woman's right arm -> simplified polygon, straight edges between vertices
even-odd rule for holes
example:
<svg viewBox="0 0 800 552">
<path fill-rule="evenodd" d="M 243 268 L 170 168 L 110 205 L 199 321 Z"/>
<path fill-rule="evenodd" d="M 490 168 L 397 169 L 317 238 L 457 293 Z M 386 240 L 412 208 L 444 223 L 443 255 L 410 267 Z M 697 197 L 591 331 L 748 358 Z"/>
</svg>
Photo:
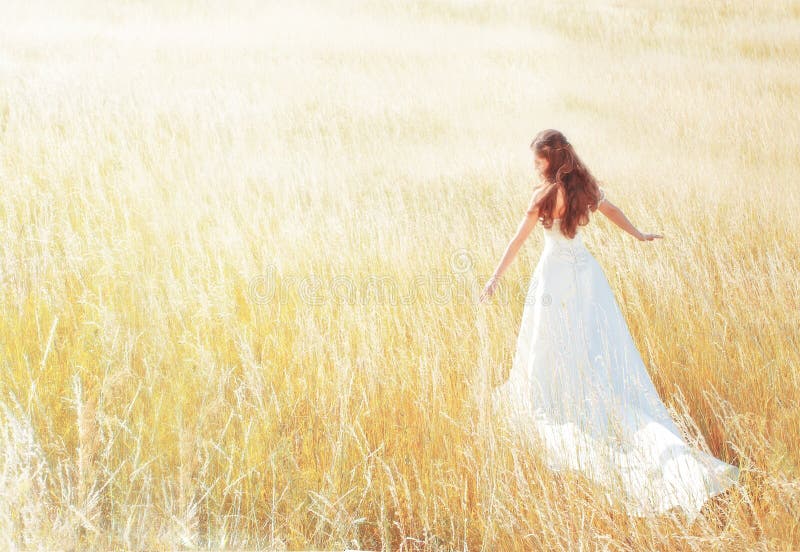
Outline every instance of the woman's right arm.
<svg viewBox="0 0 800 552">
<path fill-rule="evenodd" d="M 658 234 L 649 234 L 643 233 L 636 229 L 623 212 L 615 205 L 607 199 L 603 199 L 599 204 L 597 209 L 612 221 L 616 225 L 630 234 L 640 241 L 650 241 L 656 238 L 663 238 L 663 236 Z"/>
</svg>

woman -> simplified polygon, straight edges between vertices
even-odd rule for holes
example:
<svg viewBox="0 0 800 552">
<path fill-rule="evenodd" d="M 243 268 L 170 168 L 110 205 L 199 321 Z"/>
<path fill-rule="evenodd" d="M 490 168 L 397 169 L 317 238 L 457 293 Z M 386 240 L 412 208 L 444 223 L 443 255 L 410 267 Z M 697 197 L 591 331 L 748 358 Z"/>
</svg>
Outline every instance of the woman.
<svg viewBox="0 0 800 552">
<path fill-rule="evenodd" d="M 531 144 L 537 169 L 543 181 L 534 193 L 526 215 L 493 275 L 482 292 L 479 302 L 485 302 L 494 292 L 500 278 L 538 221 L 544 226 L 544 248 L 529 284 L 511 374 L 492 394 L 493 407 L 502 411 L 539 445 L 549 466 L 555 470 L 571 469 L 580 471 L 612 492 L 632 515 L 648 515 L 679 507 L 693 520 L 706 500 L 730 487 L 738 478 L 738 469 L 688 445 L 657 394 L 602 268 L 583 243 L 579 227 L 589 223 L 589 214 L 598 211 L 640 241 L 653 241 L 662 235 L 639 232 L 616 205 L 611 203 L 565 137 L 555 129 L 540 131 Z"/>
</svg>

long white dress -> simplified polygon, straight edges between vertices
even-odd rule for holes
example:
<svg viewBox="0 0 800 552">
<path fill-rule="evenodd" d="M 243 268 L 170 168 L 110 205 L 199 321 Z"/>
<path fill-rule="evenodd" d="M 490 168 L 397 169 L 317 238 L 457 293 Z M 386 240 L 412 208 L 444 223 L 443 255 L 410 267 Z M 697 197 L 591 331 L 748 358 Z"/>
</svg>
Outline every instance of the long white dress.
<svg viewBox="0 0 800 552">
<path fill-rule="evenodd" d="M 492 391 L 492 406 L 537 441 L 551 470 L 578 470 L 607 489 L 608 493 L 618 498 L 630 515 L 643 516 L 661 513 L 679 506 L 692 521 L 708 499 L 738 482 L 738 469 L 687 444 L 657 393 L 602 268 L 583 243 L 580 226 L 573 240 L 562 235 L 556 218 L 551 229 L 544 229 L 544 249 L 531 277 L 512 366 L 508 379 Z"/>
</svg>

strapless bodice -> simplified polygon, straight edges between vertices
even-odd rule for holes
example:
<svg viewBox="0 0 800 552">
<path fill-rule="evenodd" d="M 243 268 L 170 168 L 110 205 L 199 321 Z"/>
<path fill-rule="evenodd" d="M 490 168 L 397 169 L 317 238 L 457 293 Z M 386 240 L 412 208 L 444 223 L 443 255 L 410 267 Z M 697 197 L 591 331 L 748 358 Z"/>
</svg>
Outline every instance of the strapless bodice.
<svg viewBox="0 0 800 552">
<path fill-rule="evenodd" d="M 544 246 L 542 254 L 547 255 L 555 254 L 559 258 L 571 262 L 576 262 L 585 261 L 589 253 L 584 243 L 580 227 L 576 230 L 575 237 L 571 239 L 561 233 L 559 226 L 562 219 L 553 219 L 553 224 L 550 229 L 542 227 L 544 235 Z"/>
<path fill-rule="evenodd" d="M 549 229 L 542 226 L 544 233 L 546 242 L 549 240 L 560 240 L 568 243 L 573 242 L 582 242 L 581 226 L 576 229 L 575 237 L 571 239 L 564 235 L 560 230 L 560 226 L 561 218 L 554 218 L 552 226 Z"/>
</svg>

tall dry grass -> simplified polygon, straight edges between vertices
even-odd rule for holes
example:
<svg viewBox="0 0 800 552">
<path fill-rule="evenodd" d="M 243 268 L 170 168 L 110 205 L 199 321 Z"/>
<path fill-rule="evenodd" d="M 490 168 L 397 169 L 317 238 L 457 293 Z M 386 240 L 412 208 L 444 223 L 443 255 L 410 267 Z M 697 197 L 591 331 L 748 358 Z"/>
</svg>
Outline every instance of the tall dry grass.
<svg viewBox="0 0 800 552">
<path fill-rule="evenodd" d="M 0 545 L 4 548 L 284 548 L 418 550 L 788 550 L 800 548 L 800 405 L 798 175 L 800 137 L 799 8 L 794 2 L 619 2 L 555 3 L 454 1 L 298 3 L 103 3 L 86 0 L 52 3 L 9 0 L 0 19 L 0 454 Z M 627 519 L 583 480 L 548 473 L 536 454 L 487 417 L 485 395 L 508 374 L 527 281 L 542 245 L 537 229 L 504 277 L 505 289 L 488 308 L 475 308 L 476 291 L 494 268 L 526 207 L 534 174 L 527 143 L 542 128 L 560 128 L 637 227 L 666 235 L 659 243 L 637 243 L 601 217 L 585 229 L 586 241 L 606 271 L 657 387 L 691 438 L 742 469 L 742 488 L 710 503 L 693 525 L 674 515 L 649 520 Z"/>
</svg>

